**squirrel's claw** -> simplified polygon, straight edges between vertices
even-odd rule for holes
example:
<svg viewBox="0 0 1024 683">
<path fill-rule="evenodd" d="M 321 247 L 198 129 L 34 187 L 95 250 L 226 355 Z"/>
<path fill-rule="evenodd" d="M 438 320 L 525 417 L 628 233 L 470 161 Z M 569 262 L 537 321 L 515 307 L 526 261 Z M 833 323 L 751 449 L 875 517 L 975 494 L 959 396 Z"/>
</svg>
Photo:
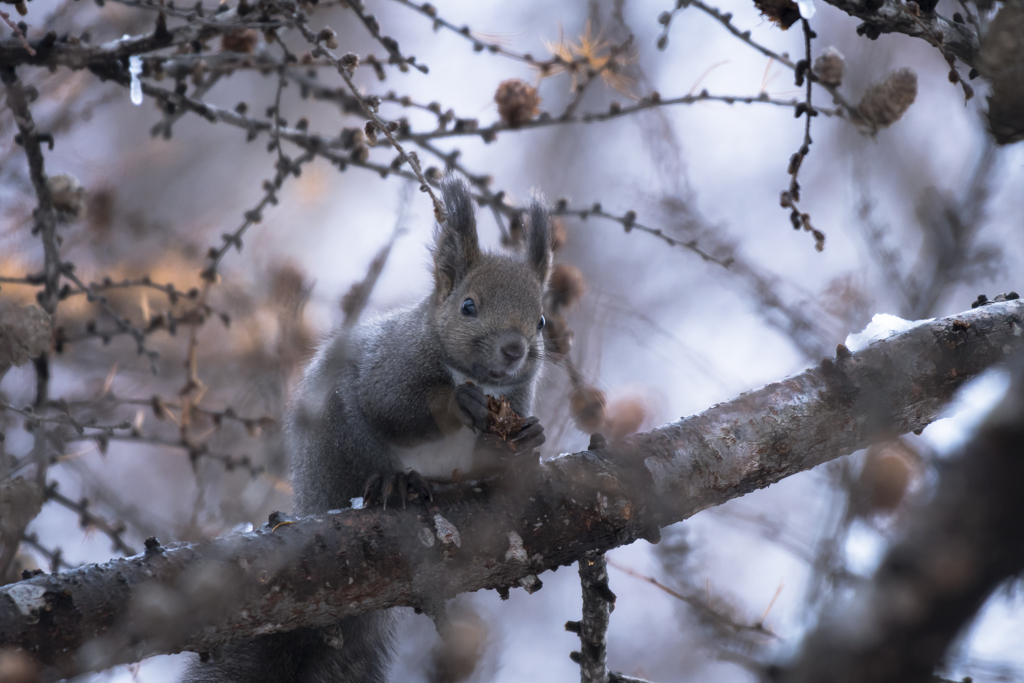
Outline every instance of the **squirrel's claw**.
<svg viewBox="0 0 1024 683">
<path fill-rule="evenodd" d="M 520 431 L 513 437 L 509 439 L 510 443 L 514 444 L 516 453 L 532 450 L 540 446 L 546 441 L 546 437 L 543 426 L 537 417 L 529 417 Z"/>
<path fill-rule="evenodd" d="M 388 500 L 396 493 L 404 510 L 411 492 L 422 500 L 433 500 L 432 491 L 428 482 L 414 470 L 406 473 L 396 473 L 384 476 L 377 473 L 370 476 L 364 488 L 364 502 L 367 507 L 379 500 L 386 511 Z"/>
<path fill-rule="evenodd" d="M 407 491 L 416 493 L 421 500 L 425 500 L 433 501 L 432 489 L 429 483 L 419 473 L 414 470 L 410 470 L 407 474 Z"/>
<path fill-rule="evenodd" d="M 459 409 L 459 418 L 466 427 L 481 432 L 486 431 L 488 424 L 488 404 L 487 397 L 479 387 L 473 384 L 465 383 L 456 387 L 454 394 L 455 402 Z"/>
<path fill-rule="evenodd" d="M 367 505 L 379 495 L 381 490 L 382 480 L 380 473 L 374 473 L 369 477 L 364 486 L 363 499 Z"/>
</svg>

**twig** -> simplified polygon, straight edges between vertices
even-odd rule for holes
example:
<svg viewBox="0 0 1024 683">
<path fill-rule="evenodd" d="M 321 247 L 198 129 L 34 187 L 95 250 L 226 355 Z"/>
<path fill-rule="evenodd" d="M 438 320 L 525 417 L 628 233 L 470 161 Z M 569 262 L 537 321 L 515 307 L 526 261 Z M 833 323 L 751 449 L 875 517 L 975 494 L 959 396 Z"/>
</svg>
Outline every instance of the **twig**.
<svg viewBox="0 0 1024 683">
<path fill-rule="evenodd" d="M 357 322 L 367 303 L 370 295 L 381 274 L 396 240 L 406 232 L 401 223 L 404 207 L 408 200 L 408 192 L 403 192 L 402 207 L 398 221 L 388 241 L 378 252 L 372 260 L 365 276 L 361 281 L 354 283 L 342 299 L 341 306 L 344 316 L 343 326 L 347 328 L 351 327 Z"/>
<path fill-rule="evenodd" d="M 31 181 L 37 197 L 38 207 L 35 212 L 35 226 L 32 233 L 39 235 L 43 243 L 44 255 L 43 281 L 44 289 L 39 298 L 39 303 L 46 312 L 52 315 L 56 310 L 59 297 L 59 283 L 61 272 L 61 262 L 56 231 L 58 220 L 52 194 L 45 171 L 41 142 L 47 142 L 52 149 L 53 142 L 52 135 L 37 132 L 28 104 L 33 94 L 23 86 L 12 67 L 2 67 L 0 71 L 0 79 L 6 87 L 8 105 L 14 115 L 19 132 L 16 142 L 22 146 L 28 159 Z"/>
<path fill-rule="evenodd" d="M 69 563 L 64 559 L 62 550 L 59 547 L 52 549 L 46 547 L 39 542 L 37 534 L 33 533 L 26 533 L 21 536 L 21 542 L 33 548 L 49 560 L 51 567 L 51 572 L 57 572 L 66 569 L 72 569 L 76 566 Z"/>
<path fill-rule="evenodd" d="M 57 491 L 57 482 L 51 482 L 45 489 L 45 499 L 55 502 L 68 509 L 77 513 L 82 527 L 94 527 L 110 538 L 114 549 L 126 556 L 132 556 L 138 552 L 125 542 L 123 536 L 126 530 L 123 524 L 112 525 L 104 519 L 92 513 L 89 509 L 89 500 L 84 497 L 78 502 L 72 500 Z"/>
<path fill-rule="evenodd" d="M 155 137 L 159 135 L 166 139 L 170 139 L 173 131 L 173 125 L 187 112 L 184 110 L 176 110 L 172 113 L 165 112 L 163 120 L 154 125 L 150 131 L 151 136 Z M 192 96 L 194 99 L 201 100 L 212 88 L 219 80 L 222 75 L 215 73 L 211 73 L 208 77 L 199 84 L 194 90 Z"/>
<path fill-rule="evenodd" d="M 408 0 L 394 0 L 394 1 L 431 19 L 435 31 L 441 28 L 451 31 L 473 43 L 474 51 L 481 52 L 485 50 L 493 54 L 498 54 L 530 65 L 538 69 L 544 75 L 557 65 L 565 65 L 565 61 L 556 55 L 548 60 L 538 60 L 528 53 L 519 53 L 508 49 L 497 42 L 489 42 L 480 38 L 467 26 L 459 27 L 440 16 L 434 6 L 429 3 L 418 5 Z"/>
<path fill-rule="evenodd" d="M 188 453 L 191 463 L 195 464 L 201 457 L 221 463 L 227 471 L 232 471 L 237 468 L 247 471 L 253 478 L 266 474 L 266 468 L 260 465 L 253 464 L 252 460 L 248 455 L 236 456 L 229 454 L 211 452 L 208 445 L 204 443 L 193 443 L 183 438 L 171 439 L 132 433 L 133 434 L 93 435 L 86 435 L 68 438 L 65 442 L 86 441 L 94 441 L 102 452 L 106 451 L 110 441 L 133 442 L 184 450 Z"/>
<path fill-rule="evenodd" d="M 752 39 L 750 30 L 742 31 L 731 22 L 732 13 L 724 13 L 715 7 L 707 4 L 700 0 L 690 0 L 683 3 L 672 11 L 668 21 L 664 22 L 664 33 L 667 34 L 670 23 L 675 14 L 690 6 L 696 7 L 710 16 L 723 25 L 734 36 L 763 54 L 793 71 L 797 70 L 797 65 L 786 55 L 778 53 Z M 806 72 L 809 78 L 828 91 L 851 119 L 857 121 L 856 106 L 850 103 L 842 96 L 837 87 L 821 82 L 810 68 Z"/>
<path fill-rule="evenodd" d="M 604 211 L 600 203 L 596 203 L 588 209 L 571 208 L 565 200 L 559 200 L 550 214 L 556 216 L 574 216 L 584 220 L 590 217 L 595 217 L 619 223 L 627 233 L 634 229 L 654 236 L 663 241 L 670 246 L 676 246 L 684 248 L 700 256 L 702 260 L 727 268 L 732 265 L 732 258 L 721 260 L 701 249 L 695 239 L 682 240 L 665 234 L 660 228 L 653 228 L 636 222 L 636 212 L 631 210 L 620 216 Z"/>
<path fill-rule="evenodd" d="M 608 560 L 609 565 L 633 577 L 650 584 L 691 606 L 704 616 L 710 618 L 736 632 L 742 632 L 746 631 L 768 636 L 773 638 L 778 637 L 760 622 L 752 624 L 739 623 L 714 609 L 705 597 L 697 594 L 691 595 L 686 595 L 669 587 L 653 578 L 642 574 L 613 560 Z"/>
<path fill-rule="evenodd" d="M 420 189 L 428 194 L 433 203 L 435 216 L 438 222 L 443 222 L 446 216 L 443 205 L 433 191 L 424 176 L 415 153 L 407 153 L 399 143 L 394 134 L 397 124 L 385 121 L 376 113 L 377 105 L 369 99 L 363 97 L 352 79 L 350 68 L 334 55 L 324 44 L 330 36 L 323 31 L 319 34 L 314 34 L 303 17 L 290 10 L 283 10 L 288 12 L 305 39 L 314 46 L 313 50 L 315 55 L 324 57 L 333 63 L 352 93 L 359 101 L 364 113 L 371 121 L 375 130 L 384 134 L 399 155 L 399 161 L 403 163 L 408 162 L 415 175 L 421 184 Z"/>
<path fill-rule="evenodd" d="M 158 367 L 156 362 L 159 357 L 159 352 L 147 348 L 145 344 L 146 333 L 140 328 L 132 324 L 125 318 L 119 314 L 110 303 L 107 297 L 92 290 L 91 286 L 84 283 L 74 272 L 74 266 L 70 263 L 64 263 L 62 267 L 62 275 L 72 281 L 87 297 L 90 302 L 97 302 L 114 321 L 123 333 L 130 334 L 137 344 L 137 353 L 141 355 L 145 354 L 150 362 L 151 371 L 154 375 L 158 374 Z"/>
<path fill-rule="evenodd" d="M 31 56 L 36 56 L 36 50 L 32 48 L 21 29 L 11 18 L 9 14 L 1 10 L 0 11 L 0 17 L 11 29 L 15 37 L 19 40 L 26 51 Z"/>
<path fill-rule="evenodd" d="M 146 337 L 160 330 L 165 330 L 174 337 L 179 326 L 199 326 L 204 324 L 209 317 L 201 312 L 201 306 L 197 306 L 180 316 L 175 315 L 169 311 L 153 315 L 140 330 Z M 98 329 L 94 321 L 88 321 L 84 332 L 73 334 L 68 334 L 63 326 L 56 327 L 54 341 L 56 353 L 62 353 L 66 344 L 79 342 L 91 338 L 98 338 L 105 344 L 109 343 L 115 337 L 128 335 L 132 332 L 126 328 L 110 329 Z"/>
<path fill-rule="evenodd" d="M 218 270 L 220 263 L 232 246 L 240 251 L 242 247 L 242 237 L 250 226 L 261 221 L 263 212 L 267 206 L 278 204 L 277 193 L 286 178 L 290 175 L 298 175 L 300 167 L 314 158 L 314 152 L 308 151 L 293 161 L 289 160 L 285 163 L 279 160 L 274 179 L 270 181 L 265 181 L 263 187 L 265 193 L 255 207 L 245 212 L 242 224 L 233 233 L 226 233 L 222 235 L 222 242 L 219 247 L 211 248 L 208 254 L 208 264 L 202 273 L 203 279 L 208 283 L 217 281 L 218 275 Z M 277 134 L 280 135 L 280 127 Z"/>
<path fill-rule="evenodd" d="M 812 91 L 811 40 L 815 35 L 806 19 L 800 18 L 805 42 L 805 59 L 798 62 L 795 72 L 796 86 L 802 86 L 806 83 L 805 103 L 797 106 L 795 113 L 798 118 L 802 115 L 806 116 L 805 129 L 803 142 L 798 151 L 791 156 L 788 169 L 791 179 L 788 191 L 782 191 L 779 205 L 790 210 L 790 219 L 794 230 L 804 229 L 812 234 L 815 240 L 815 249 L 820 252 L 824 250 L 825 237 L 824 233 L 813 227 L 809 213 L 800 211 L 797 205 L 801 198 L 798 176 L 800 168 L 809 151 L 812 141 L 810 133 L 812 118 L 818 114 L 812 107 Z"/>
<path fill-rule="evenodd" d="M 53 136 L 37 132 L 28 103 L 31 97 L 12 67 L 1 67 L 0 80 L 5 86 L 7 104 L 14 116 L 19 132 L 16 140 L 25 151 L 38 204 L 34 213 L 35 223 L 32 233 L 40 235 L 44 252 L 43 291 L 37 294 L 37 299 L 44 310 L 51 316 L 55 314 L 59 301 L 59 282 L 62 268 L 56 228 L 58 220 L 52 194 L 46 173 L 41 141 L 47 141 L 52 149 Z M 48 458 L 46 450 L 47 430 L 42 425 L 33 435 L 32 459 L 35 465 L 35 483 L 40 489 L 46 485 Z M 36 376 L 35 408 L 45 412 L 50 390 L 50 376 L 49 353 L 44 353 L 34 361 Z M 25 527 L 10 530 L 0 538 L 0 576 L 5 576 L 16 555 Z"/>
<path fill-rule="evenodd" d="M 53 415 L 38 415 L 29 409 L 21 409 L 0 400 L 0 411 L 9 411 L 25 417 L 32 428 L 45 423 L 51 423 L 61 425 L 71 426 L 81 435 L 87 429 L 92 429 L 111 434 L 116 430 L 126 430 L 131 428 L 131 422 L 123 421 L 116 424 L 98 424 L 94 418 L 83 421 L 77 420 L 65 412 L 58 413 Z"/>
<path fill-rule="evenodd" d="M 624 107 L 614 101 L 607 111 L 556 117 L 543 113 L 537 118 L 512 126 L 500 121 L 482 128 L 442 128 L 427 132 L 399 132 L 398 139 L 419 142 L 446 138 L 480 136 L 486 143 L 495 140 L 500 133 L 511 131 L 522 131 L 572 123 L 583 123 L 602 122 L 631 115 L 643 111 L 665 106 L 694 104 L 699 102 L 716 101 L 731 105 L 736 103 L 751 104 L 765 104 L 794 109 L 802 104 L 793 98 L 787 100 L 770 97 L 766 92 L 756 96 L 744 95 L 713 95 L 703 89 L 700 93 L 672 98 L 663 98 L 656 93 L 642 99 L 636 104 Z M 829 117 L 843 117 L 841 110 L 815 106 L 814 111 Z"/>
<path fill-rule="evenodd" d="M 557 118 L 561 121 L 570 119 L 581 102 L 589 85 L 603 75 L 605 71 L 613 70 L 618 67 L 617 56 L 630 50 L 634 36 L 630 35 L 622 44 L 612 46 L 602 65 L 597 70 L 590 67 L 589 60 L 579 64 L 575 60 L 565 70 L 576 69 L 586 66 L 586 78 L 582 83 L 576 84 L 574 97 L 567 106 L 561 115 Z M 575 73 L 573 80 L 575 84 Z"/>
<path fill-rule="evenodd" d="M 578 563 L 583 595 L 582 620 L 578 622 L 568 622 L 565 626 L 566 630 L 578 633 L 581 643 L 581 650 L 577 653 L 573 653 L 573 659 L 579 663 L 581 670 L 581 683 L 609 683 L 609 673 L 606 667 L 607 643 L 607 631 L 611 612 L 614 608 L 616 597 L 609 588 L 606 557 L 603 553 L 592 557 L 583 557 Z"/>
<path fill-rule="evenodd" d="M 397 41 L 390 37 L 381 35 L 379 21 L 372 15 L 368 15 L 364 12 L 365 8 L 361 0 L 343 0 L 345 4 L 354 12 L 376 41 L 380 43 L 389 53 L 391 63 L 396 63 L 403 72 L 407 71 L 407 67 L 411 66 L 426 75 L 429 71 L 428 66 L 421 64 L 417 64 L 414 56 L 405 57 L 401 54 Z"/>
<path fill-rule="evenodd" d="M 119 397 L 112 391 L 107 391 L 94 398 L 74 401 L 63 400 L 50 402 L 52 406 L 65 411 L 72 407 L 85 406 L 107 409 L 123 405 L 129 405 L 149 408 L 155 417 L 159 420 L 165 419 L 172 410 L 183 410 L 183 405 L 178 402 L 165 400 L 157 394 L 148 399 Z M 271 416 L 249 417 L 240 415 L 230 406 L 220 410 L 205 408 L 193 404 L 187 407 L 192 415 L 205 415 L 218 427 L 226 420 L 236 422 L 242 425 L 251 436 L 261 430 L 276 427 L 276 422 Z"/>
</svg>

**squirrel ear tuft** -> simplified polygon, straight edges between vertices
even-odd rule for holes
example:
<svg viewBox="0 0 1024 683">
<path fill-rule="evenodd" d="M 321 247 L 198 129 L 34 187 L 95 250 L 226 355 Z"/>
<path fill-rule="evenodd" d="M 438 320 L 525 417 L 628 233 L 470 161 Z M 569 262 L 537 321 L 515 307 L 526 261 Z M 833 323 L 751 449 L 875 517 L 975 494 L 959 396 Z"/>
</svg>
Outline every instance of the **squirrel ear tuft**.
<svg viewBox="0 0 1024 683">
<path fill-rule="evenodd" d="M 540 195 L 535 195 L 529 209 L 530 217 L 530 227 L 527 250 L 528 263 L 533 267 L 541 282 L 546 282 L 549 274 L 552 252 L 551 235 L 548 212 Z"/>
<path fill-rule="evenodd" d="M 473 264 L 478 260 L 480 253 L 475 220 L 475 213 L 470 188 L 465 178 L 460 174 L 450 172 L 439 182 L 446 216 L 445 222 L 435 228 L 435 242 L 433 250 L 435 286 L 442 296 L 447 296 L 464 277 Z"/>
</svg>

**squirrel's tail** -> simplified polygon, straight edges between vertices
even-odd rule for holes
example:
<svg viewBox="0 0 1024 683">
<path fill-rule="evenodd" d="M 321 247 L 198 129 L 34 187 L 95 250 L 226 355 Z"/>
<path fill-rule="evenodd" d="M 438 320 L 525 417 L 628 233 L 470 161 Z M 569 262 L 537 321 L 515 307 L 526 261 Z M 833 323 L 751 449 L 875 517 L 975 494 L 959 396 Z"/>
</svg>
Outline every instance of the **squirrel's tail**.
<svg viewBox="0 0 1024 683">
<path fill-rule="evenodd" d="M 182 683 L 386 683 L 394 647 L 394 617 L 388 610 L 344 619 L 332 627 L 321 629 L 300 628 L 290 632 L 263 636 L 253 640 L 227 646 L 219 656 L 205 663 L 195 661 L 187 670 Z"/>
</svg>

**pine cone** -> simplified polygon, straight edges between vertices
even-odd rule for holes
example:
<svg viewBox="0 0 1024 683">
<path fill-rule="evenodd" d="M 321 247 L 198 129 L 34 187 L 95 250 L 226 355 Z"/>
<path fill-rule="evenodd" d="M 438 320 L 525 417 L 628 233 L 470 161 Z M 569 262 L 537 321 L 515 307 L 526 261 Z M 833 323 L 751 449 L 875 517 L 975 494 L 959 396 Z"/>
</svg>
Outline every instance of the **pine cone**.
<svg viewBox="0 0 1024 683">
<path fill-rule="evenodd" d="M 517 127 L 533 119 L 538 113 L 540 98 L 536 89 L 520 79 L 508 79 L 499 85 L 494 98 L 502 121 L 510 127 Z"/>
<path fill-rule="evenodd" d="M 911 68 L 903 68 L 889 75 L 885 81 L 871 86 L 864 95 L 857 109 L 862 119 L 876 129 L 888 127 L 900 119 L 915 100 L 917 92 L 917 75 Z"/>
</svg>

